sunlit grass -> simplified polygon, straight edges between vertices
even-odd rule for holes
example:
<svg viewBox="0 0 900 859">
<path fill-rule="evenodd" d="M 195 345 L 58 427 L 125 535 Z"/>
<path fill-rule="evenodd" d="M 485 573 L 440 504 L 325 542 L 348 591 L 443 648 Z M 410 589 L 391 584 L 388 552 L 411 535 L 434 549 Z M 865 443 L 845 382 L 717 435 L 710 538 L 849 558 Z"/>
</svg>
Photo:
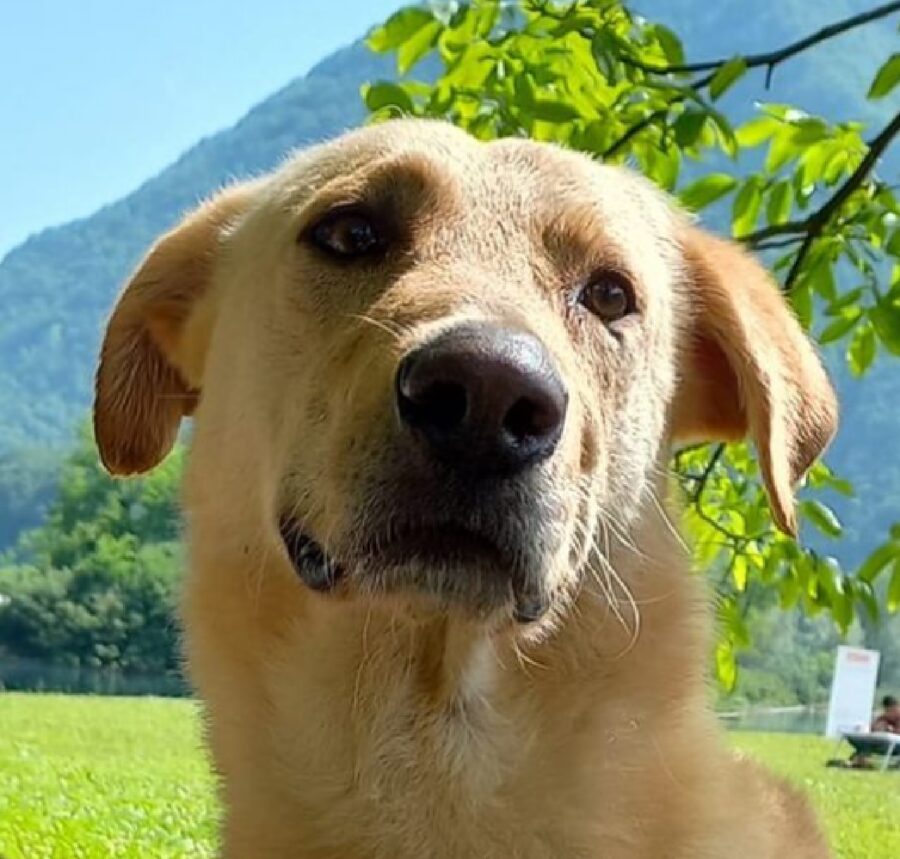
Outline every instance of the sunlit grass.
<svg viewBox="0 0 900 859">
<path fill-rule="evenodd" d="M 114 698 L 7 694 L 0 696 L 0 855 L 7 859 L 88 859 L 212 857 L 216 814 L 212 778 L 199 744 L 199 720 L 196 705 L 187 701 L 146 698 Z"/>
<path fill-rule="evenodd" d="M 0 856 L 7 859 L 88 859 L 210 857 L 214 855 L 216 810 L 212 779 L 200 745 L 198 709 L 192 702 L 177 700 L 0 694 Z M 834 751 L 833 744 L 814 736 L 734 733 L 734 743 L 806 789 L 819 810 L 840 859 L 896 859 L 900 854 L 900 774 L 828 770 L 823 763 Z"/>
<path fill-rule="evenodd" d="M 733 737 L 737 747 L 754 756 L 804 789 L 811 798 L 827 831 L 837 859 L 895 859 L 900 856 L 900 772 L 850 771 L 824 768 L 824 762 L 835 755 L 835 742 L 818 737 L 803 735 L 734 733 Z M 839 755 L 848 756 L 849 746 L 844 746 Z"/>
</svg>

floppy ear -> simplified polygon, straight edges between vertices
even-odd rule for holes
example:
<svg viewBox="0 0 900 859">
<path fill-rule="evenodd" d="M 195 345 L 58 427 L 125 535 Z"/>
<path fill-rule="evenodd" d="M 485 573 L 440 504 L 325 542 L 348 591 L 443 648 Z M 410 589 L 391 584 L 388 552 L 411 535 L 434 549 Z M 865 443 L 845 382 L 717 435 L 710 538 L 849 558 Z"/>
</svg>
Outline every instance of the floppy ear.
<svg viewBox="0 0 900 859">
<path fill-rule="evenodd" d="M 837 404 L 831 384 L 813 348 L 772 279 L 758 262 L 733 243 L 716 238 L 690 226 L 683 229 L 682 242 L 687 277 L 686 302 L 690 319 L 685 332 L 672 426 L 675 440 L 732 440 L 749 435 L 756 445 L 762 473 L 776 524 L 787 533 L 796 534 L 793 488 L 830 441 L 837 427 Z"/>
<path fill-rule="evenodd" d="M 157 241 L 123 289 L 107 326 L 96 377 L 94 408 L 95 436 L 103 464 L 112 474 L 127 475 L 145 472 L 160 462 L 174 445 L 181 419 L 192 412 L 198 400 L 211 321 L 209 312 L 199 313 L 200 300 L 207 291 L 224 227 L 245 209 L 250 199 L 250 186 L 236 186 L 226 190 L 190 214 L 178 226 Z"/>
</svg>

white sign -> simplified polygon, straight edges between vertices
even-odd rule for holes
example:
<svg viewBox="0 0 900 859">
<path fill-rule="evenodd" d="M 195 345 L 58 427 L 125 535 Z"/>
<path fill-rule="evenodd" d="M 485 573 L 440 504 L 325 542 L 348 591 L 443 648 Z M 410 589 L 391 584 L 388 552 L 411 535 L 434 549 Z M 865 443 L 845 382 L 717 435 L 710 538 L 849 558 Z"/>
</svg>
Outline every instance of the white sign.
<svg viewBox="0 0 900 859">
<path fill-rule="evenodd" d="M 839 646 L 837 651 L 826 730 L 826 736 L 838 738 L 844 733 L 865 732 L 870 730 L 880 657 L 880 652 L 855 647 Z"/>
</svg>

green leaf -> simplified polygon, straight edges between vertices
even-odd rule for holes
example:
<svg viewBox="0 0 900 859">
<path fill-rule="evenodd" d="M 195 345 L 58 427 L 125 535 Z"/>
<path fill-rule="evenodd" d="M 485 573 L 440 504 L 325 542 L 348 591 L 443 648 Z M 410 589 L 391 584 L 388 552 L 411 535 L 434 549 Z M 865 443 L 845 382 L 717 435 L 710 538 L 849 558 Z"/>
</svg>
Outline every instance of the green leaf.
<svg viewBox="0 0 900 859">
<path fill-rule="evenodd" d="M 717 110 L 709 109 L 707 113 L 717 129 L 720 143 L 724 151 L 733 159 L 736 157 L 739 146 L 735 133 L 731 125 L 725 116 Z"/>
<path fill-rule="evenodd" d="M 735 177 L 721 173 L 714 173 L 703 177 L 690 184 L 681 190 L 678 195 L 681 202 L 686 208 L 697 211 L 709 205 L 727 194 L 736 187 L 738 181 Z"/>
<path fill-rule="evenodd" d="M 744 75 L 747 69 L 746 60 L 742 57 L 735 57 L 727 62 L 718 70 L 710 83 L 709 88 L 711 98 L 715 101 L 723 94 L 739 79 Z"/>
<path fill-rule="evenodd" d="M 613 34 L 608 29 L 599 29 L 594 36 L 591 43 L 591 52 L 598 71 L 603 78 L 610 84 L 615 84 L 619 77 L 619 59 L 618 42 Z"/>
<path fill-rule="evenodd" d="M 683 112 L 676 120 L 673 125 L 676 143 L 683 148 L 689 147 L 696 143 L 702 132 L 708 115 L 703 111 L 688 109 Z"/>
<path fill-rule="evenodd" d="M 753 119 L 741 126 L 736 132 L 736 136 L 741 147 L 751 148 L 759 145 L 766 141 L 781 128 L 781 123 L 772 117 L 764 115 Z"/>
<path fill-rule="evenodd" d="M 862 376 L 872 364 L 877 354 L 877 341 L 873 327 L 870 322 L 866 321 L 857 327 L 848 347 L 846 357 L 852 374 L 856 377 Z"/>
<path fill-rule="evenodd" d="M 802 166 L 800 179 L 803 186 L 811 186 L 815 183 L 821 181 L 824 175 L 825 166 L 831 155 L 832 149 L 830 145 L 821 144 L 807 147 L 800 156 L 800 162 Z"/>
<path fill-rule="evenodd" d="M 421 7 L 409 7 L 400 10 L 388 18 L 386 22 L 372 31 L 366 41 L 369 47 L 377 53 L 383 53 L 398 48 L 405 42 L 415 35 L 419 30 L 432 23 L 440 24 L 429 10 Z"/>
<path fill-rule="evenodd" d="M 435 20 L 422 27 L 414 34 L 399 46 L 397 53 L 397 67 L 400 75 L 404 75 L 411 69 L 427 54 L 435 47 L 442 30 L 442 25 Z"/>
<path fill-rule="evenodd" d="M 751 642 L 750 634 L 740 608 L 734 598 L 726 597 L 721 602 L 718 609 L 719 620 L 726 634 L 725 639 L 735 649 L 749 647 Z"/>
<path fill-rule="evenodd" d="M 900 558 L 900 546 L 895 543 L 885 543 L 872 552 L 857 570 L 856 575 L 859 579 L 869 583 L 874 582 L 880 573 L 893 561 Z"/>
<path fill-rule="evenodd" d="M 836 538 L 840 536 L 843 529 L 834 512 L 820 501 L 813 499 L 808 499 L 800 502 L 800 511 L 818 530 L 829 537 Z"/>
<path fill-rule="evenodd" d="M 855 497 L 855 492 L 852 483 L 847 480 L 831 475 L 824 484 L 831 489 L 846 497 Z"/>
<path fill-rule="evenodd" d="M 745 592 L 748 578 L 748 562 L 746 556 L 739 554 L 735 556 L 732 568 L 732 576 L 734 580 L 736 589 L 740 592 Z"/>
<path fill-rule="evenodd" d="M 655 146 L 648 148 L 643 158 L 644 171 L 648 177 L 666 190 L 672 190 L 677 180 L 680 163 L 680 150 L 676 147 L 669 147 L 666 151 Z"/>
<path fill-rule="evenodd" d="M 495 0 L 490 0 L 490 2 L 483 2 L 472 7 L 470 11 L 475 12 L 474 32 L 477 37 L 486 38 L 490 35 L 494 28 L 501 13 L 501 4 Z"/>
<path fill-rule="evenodd" d="M 872 621 L 877 622 L 880 616 L 878 601 L 874 592 L 870 584 L 856 579 L 852 581 L 854 595 L 857 601 L 863 605 Z"/>
<path fill-rule="evenodd" d="M 804 329 L 808 330 L 812 322 L 813 316 L 813 310 L 812 291 L 808 283 L 798 283 L 791 290 L 789 296 L 789 301 L 801 324 Z"/>
<path fill-rule="evenodd" d="M 795 125 L 795 130 L 791 136 L 792 140 L 795 144 L 799 144 L 808 145 L 819 141 L 829 136 L 829 129 L 827 123 L 820 119 L 813 117 L 808 117 L 798 121 Z"/>
<path fill-rule="evenodd" d="M 851 595 L 846 585 L 845 578 L 840 566 L 834 558 L 817 558 L 815 566 L 817 580 L 820 586 L 820 590 L 827 598 L 824 602 L 830 609 L 833 618 L 845 635 L 853 620 L 853 604 Z"/>
<path fill-rule="evenodd" d="M 900 307 L 891 301 L 883 300 L 869 311 L 869 316 L 881 341 L 890 352 L 895 355 L 900 355 Z"/>
<path fill-rule="evenodd" d="M 397 84 L 389 82 L 380 82 L 366 86 L 364 90 L 364 98 L 366 105 L 370 111 L 374 112 L 391 107 L 395 108 L 405 113 L 410 113 L 414 112 L 414 106 L 407 92 Z"/>
<path fill-rule="evenodd" d="M 806 277 L 812 289 L 818 294 L 831 302 L 836 298 L 836 285 L 831 257 L 826 253 L 821 253 L 815 261 L 809 268 Z"/>
<path fill-rule="evenodd" d="M 732 232 L 735 237 L 740 237 L 751 233 L 756 225 L 762 200 L 762 194 L 757 177 L 751 177 L 744 185 L 735 197 L 732 212 Z"/>
<path fill-rule="evenodd" d="M 868 92 L 867 97 L 871 99 L 878 99 L 882 98 L 890 93 L 900 80 L 900 53 L 894 53 L 881 67 L 878 71 Z"/>
<path fill-rule="evenodd" d="M 863 288 L 857 288 L 844 293 L 832 301 L 826 310 L 826 315 L 831 316 L 836 316 L 841 315 L 845 308 L 858 302 L 862 296 L 863 292 Z"/>
<path fill-rule="evenodd" d="M 775 173 L 790 160 L 798 156 L 804 148 L 796 143 L 789 128 L 784 128 L 781 132 L 772 138 L 769 147 L 764 164 L 764 168 L 767 173 Z"/>
<path fill-rule="evenodd" d="M 784 611 L 793 608 L 798 602 L 800 595 L 800 583 L 794 576 L 789 575 L 780 580 L 778 587 L 779 593 L 779 604 Z"/>
<path fill-rule="evenodd" d="M 841 582 L 839 587 L 830 593 L 831 610 L 832 616 L 839 627 L 843 636 L 848 634 L 854 619 L 853 601 L 851 597 L 844 589 L 845 585 Z"/>
<path fill-rule="evenodd" d="M 833 342 L 842 338 L 848 334 L 862 317 L 862 308 L 856 307 L 851 309 L 826 327 L 820 334 L 818 338 L 819 343 L 823 345 Z"/>
<path fill-rule="evenodd" d="M 719 641 L 716 648 L 716 668 L 718 680 L 727 691 L 732 691 L 735 687 L 737 676 L 737 668 L 734 649 L 730 642 L 726 641 Z"/>
<path fill-rule="evenodd" d="M 656 37 L 667 61 L 671 65 L 680 65 L 684 63 L 684 53 L 682 44 L 678 36 L 671 30 L 659 23 L 648 28 Z"/>
<path fill-rule="evenodd" d="M 887 607 L 889 612 L 893 613 L 900 609 L 900 559 L 896 559 L 893 565 L 891 577 L 887 592 Z"/>
<path fill-rule="evenodd" d="M 900 257 L 900 228 L 896 228 L 892 232 L 889 239 L 885 243 L 885 251 L 893 256 Z"/>
<path fill-rule="evenodd" d="M 534 104 L 536 96 L 534 82 L 531 74 L 526 71 L 515 76 L 513 85 L 515 97 L 515 102 L 517 106 L 530 110 Z"/>
<path fill-rule="evenodd" d="M 849 156 L 847 152 L 842 150 L 834 153 L 828 160 L 825 165 L 823 173 L 823 177 L 826 184 L 831 185 L 835 184 L 847 170 L 849 160 Z"/>
<path fill-rule="evenodd" d="M 793 189 L 789 180 L 779 180 L 769 191 L 768 203 L 766 213 L 769 225 L 783 224 L 789 220 L 793 203 Z"/>
<path fill-rule="evenodd" d="M 566 123 L 582 117 L 580 111 L 571 104 L 563 100 L 544 97 L 536 97 L 530 108 L 530 113 L 538 120 L 554 123 Z"/>
</svg>

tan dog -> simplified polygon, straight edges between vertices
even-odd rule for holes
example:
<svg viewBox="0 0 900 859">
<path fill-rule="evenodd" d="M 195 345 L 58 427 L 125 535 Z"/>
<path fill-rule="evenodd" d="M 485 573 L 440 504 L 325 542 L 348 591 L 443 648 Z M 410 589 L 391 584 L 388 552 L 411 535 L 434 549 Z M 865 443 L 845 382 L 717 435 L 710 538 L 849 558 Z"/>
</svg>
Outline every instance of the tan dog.
<svg viewBox="0 0 900 859">
<path fill-rule="evenodd" d="M 747 763 L 734 762 L 721 742 L 703 678 L 708 652 L 706 596 L 660 504 L 673 439 L 753 436 L 778 524 L 793 529 L 792 486 L 829 441 L 837 422 L 833 392 L 813 350 L 762 268 L 734 246 L 698 231 L 647 181 L 576 154 L 518 139 L 484 144 L 445 124 L 399 120 L 367 128 L 301 154 L 268 178 L 226 190 L 161 239 L 131 279 L 109 323 L 97 380 L 96 435 L 105 465 L 117 475 L 146 471 L 166 456 L 183 416 L 197 410 L 186 491 L 192 562 L 183 606 L 190 670 L 204 701 L 225 810 L 223 855 L 230 858 L 597 857 L 604 859 L 822 859 L 828 851 L 803 800 Z"/>
</svg>

